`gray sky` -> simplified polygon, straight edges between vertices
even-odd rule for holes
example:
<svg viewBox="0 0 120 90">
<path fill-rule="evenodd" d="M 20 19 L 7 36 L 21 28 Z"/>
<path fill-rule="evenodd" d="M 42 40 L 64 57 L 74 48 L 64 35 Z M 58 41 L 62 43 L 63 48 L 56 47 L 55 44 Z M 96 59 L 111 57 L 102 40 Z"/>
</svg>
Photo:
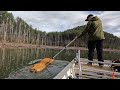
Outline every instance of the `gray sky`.
<svg viewBox="0 0 120 90">
<path fill-rule="evenodd" d="M 33 28 L 37 28 L 39 30 L 48 32 L 55 31 L 62 31 L 72 28 L 83 25 L 85 25 L 87 22 L 84 21 L 86 18 L 88 14 L 93 14 L 99 16 L 103 23 L 104 32 L 105 31 L 109 33 L 111 33 L 119 37 L 120 37 L 120 11 L 9 11 L 7 12 L 12 12 L 16 19 L 17 15 L 18 16 L 20 17 L 28 23 L 28 24 L 33 26 Z"/>
</svg>

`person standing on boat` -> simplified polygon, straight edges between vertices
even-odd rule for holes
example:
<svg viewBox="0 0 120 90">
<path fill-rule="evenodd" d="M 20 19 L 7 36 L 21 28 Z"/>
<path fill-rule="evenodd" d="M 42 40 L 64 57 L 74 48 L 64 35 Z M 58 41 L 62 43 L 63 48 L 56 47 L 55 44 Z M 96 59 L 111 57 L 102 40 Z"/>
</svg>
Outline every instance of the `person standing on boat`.
<svg viewBox="0 0 120 90">
<path fill-rule="evenodd" d="M 97 51 L 97 55 L 98 61 L 104 62 L 103 57 L 103 41 L 105 38 L 104 34 L 101 20 L 96 16 L 94 16 L 91 14 L 90 14 L 86 17 L 88 18 L 84 21 L 88 21 L 86 28 L 84 30 L 81 35 L 78 36 L 78 38 L 80 38 L 86 34 L 88 33 L 88 60 L 93 61 L 94 53 L 94 51 L 95 47 Z M 103 67 L 104 64 L 100 63 L 98 63 L 100 67 Z M 89 65 L 92 65 L 92 63 L 90 62 L 86 63 Z"/>
</svg>

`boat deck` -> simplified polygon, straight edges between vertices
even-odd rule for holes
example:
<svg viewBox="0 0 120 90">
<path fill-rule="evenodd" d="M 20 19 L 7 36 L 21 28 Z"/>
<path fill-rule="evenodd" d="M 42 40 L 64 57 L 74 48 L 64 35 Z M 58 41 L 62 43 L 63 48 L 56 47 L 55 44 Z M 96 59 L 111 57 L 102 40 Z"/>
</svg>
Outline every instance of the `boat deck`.
<svg viewBox="0 0 120 90">
<path fill-rule="evenodd" d="M 113 73 L 115 73 L 115 78 L 119 79 L 118 78 L 120 77 L 120 73 L 116 72 L 113 71 L 110 67 L 110 65 L 107 65 L 105 64 L 101 69 L 97 63 L 93 63 L 92 66 L 88 66 L 87 63 L 87 59 L 83 59 L 82 57 L 81 62 L 81 74 L 79 75 L 79 74 L 80 70 L 79 67 L 80 69 L 78 62 L 75 66 L 74 69 L 76 75 L 78 75 L 82 79 L 112 79 L 113 77 Z M 108 63 L 111 61 L 105 60 L 105 63 Z M 98 60 L 93 60 L 96 61 Z"/>
<path fill-rule="evenodd" d="M 98 60 L 93 60 L 95 61 L 92 66 L 88 66 L 87 64 L 88 60 L 85 58 L 80 58 L 81 64 L 78 64 L 80 63 L 75 63 L 75 60 L 72 60 L 71 62 L 60 60 L 56 60 L 44 70 L 41 72 L 35 73 L 31 73 L 30 70 L 32 63 L 34 63 L 37 61 L 33 62 L 33 61 L 29 63 L 30 65 L 23 68 L 17 71 L 10 74 L 8 78 L 5 79 L 69 79 L 70 75 L 71 76 L 75 79 L 112 79 L 113 77 L 113 72 L 114 72 L 115 79 L 119 79 L 120 77 L 120 73 L 116 72 L 113 71 L 110 67 L 108 64 L 104 64 L 104 67 L 102 68 L 100 68 L 96 62 Z M 105 63 L 110 63 L 110 60 L 105 60 Z M 81 69 L 80 70 L 80 65 L 81 65 Z"/>
</svg>

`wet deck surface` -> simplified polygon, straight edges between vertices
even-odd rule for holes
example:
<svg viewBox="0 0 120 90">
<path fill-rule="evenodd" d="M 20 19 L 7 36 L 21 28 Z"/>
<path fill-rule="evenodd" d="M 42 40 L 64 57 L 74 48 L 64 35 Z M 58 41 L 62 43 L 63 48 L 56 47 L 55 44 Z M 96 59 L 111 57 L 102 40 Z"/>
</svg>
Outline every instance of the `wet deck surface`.
<svg viewBox="0 0 120 90">
<path fill-rule="evenodd" d="M 8 78 L 5 79 L 51 79 L 55 77 L 66 65 L 68 65 L 69 62 L 68 61 L 64 61 L 56 60 L 51 64 L 44 70 L 40 72 L 36 73 L 34 73 L 30 72 L 31 65 L 19 70 L 15 72 L 10 74 Z"/>
<path fill-rule="evenodd" d="M 99 65 L 95 64 L 91 65 L 93 66 L 88 66 L 87 63 L 82 63 L 81 67 L 82 65 L 82 69 L 94 69 L 103 70 L 112 71 L 110 67 L 108 65 L 104 65 L 103 68 L 100 68 Z M 79 67 L 79 65 L 77 65 L 74 67 L 78 69 Z"/>
</svg>

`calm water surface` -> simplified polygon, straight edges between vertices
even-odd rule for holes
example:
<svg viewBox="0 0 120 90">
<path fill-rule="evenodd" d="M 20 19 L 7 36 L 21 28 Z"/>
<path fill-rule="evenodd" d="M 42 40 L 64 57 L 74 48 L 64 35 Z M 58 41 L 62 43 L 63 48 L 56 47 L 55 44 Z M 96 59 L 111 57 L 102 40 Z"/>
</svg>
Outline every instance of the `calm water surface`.
<svg viewBox="0 0 120 90">
<path fill-rule="evenodd" d="M 1 49 L 0 50 L 0 78 L 7 78 L 11 72 L 16 71 L 24 67 L 24 66 L 28 66 L 28 64 L 29 62 L 37 59 L 41 59 L 46 57 L 51 58 L 61 50 L 49 49 L 39 49 L 35 48 L 37 49 L 33 48 L 35 49 L 31 48 L 33 49 L 29 48 L 23 48 L 25 49 L 21 48 L 10 49 L 8 48 L 3 48 Z M 58 60 L 60 60 L 71 61 L 75 56 L 78 51 L 76 50 L 67 50 L 63 51 L 60 55 L 59 53 L 59 56 L 55 58 Z M 106 59 L 110 60 L 119 58 L 120 60 L 120 53 L 116 52 L 104 52 L 104 59 Z M 81 51 L 81 58 L 87 58 L 87 51 Z M 95 51 L 95 57 L 93 58 L 96 58 L 96 53 Z"/>
</svg>

